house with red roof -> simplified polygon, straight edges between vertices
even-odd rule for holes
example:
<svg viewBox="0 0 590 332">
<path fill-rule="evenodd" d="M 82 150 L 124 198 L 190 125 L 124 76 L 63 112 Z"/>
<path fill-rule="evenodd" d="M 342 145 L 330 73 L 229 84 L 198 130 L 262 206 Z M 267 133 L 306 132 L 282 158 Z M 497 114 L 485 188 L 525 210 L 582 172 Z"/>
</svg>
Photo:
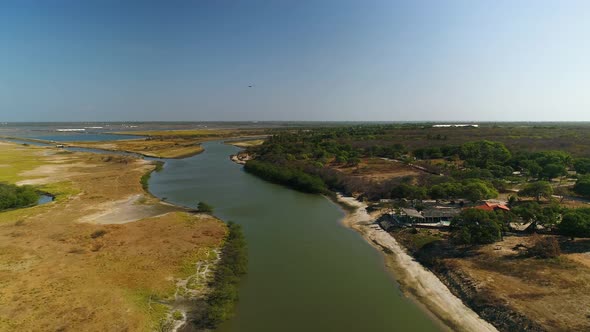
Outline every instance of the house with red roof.
<svg viewBox="0 0 590 332">
<path fill-rule="evenodd" d="M 485 202 L 483 203 L 485 204 L 474 207 L 476 209 L 478 209 L 488 211 L 494 211 L 499 210 L 510 211 L 510 208 L 504 204 L 499 203 Z"/>
</svg>

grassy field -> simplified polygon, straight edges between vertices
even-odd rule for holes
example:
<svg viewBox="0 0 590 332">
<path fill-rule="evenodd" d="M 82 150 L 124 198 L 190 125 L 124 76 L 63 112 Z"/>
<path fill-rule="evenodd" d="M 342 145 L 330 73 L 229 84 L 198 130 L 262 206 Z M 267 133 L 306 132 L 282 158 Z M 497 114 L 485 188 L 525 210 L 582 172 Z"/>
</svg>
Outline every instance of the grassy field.
<svg viewBox="0 0 590 332">
<path fill-rule="evenodd" d="M 161 303 L 173 302 L 172 297 L 177 290 L 177 282 L 196 272 L 195 263 L 209 260 L 208 253 L 220 247 L 227 231 L 225 225 L 214 217 L 203 214 L 190 214 L 180 209 L 164 205 L 154 198 L 144 193 L 139 182 L 140 177 L 155 166 L 144 161 L 126 157 L 77 153 L 64 153 L 58 149 L 28 147 L 12 144 L 0 144 L 0 165 L 11 165 L 0 168 L 0 180 L 11 182 L 29 183 L 57 196 L 53 203 L 0 213 L 0 318 L 0 331 L 151 331 L 167 315 L 170 307 Z"/>
<path fill-rule="evenodd" d="M 21 172 L 34 169 L 41 164 L 40 158 L 43 154 L 43 149 L 40 149 L 32 147 L 22 146 L 5 143 L 0 142 L 0 182 L 7 182 L 12 183 L 22 179 L 23 177 L 19 175 Z"/>
</svg>

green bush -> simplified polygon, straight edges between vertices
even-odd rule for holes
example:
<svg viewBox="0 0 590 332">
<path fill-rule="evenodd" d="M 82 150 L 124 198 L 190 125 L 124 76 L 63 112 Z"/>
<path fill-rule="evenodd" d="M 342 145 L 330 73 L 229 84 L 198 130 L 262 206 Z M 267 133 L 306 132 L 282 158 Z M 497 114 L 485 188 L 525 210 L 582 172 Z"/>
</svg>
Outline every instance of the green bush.
<svg viewBox="0 0 590 332">
<path fill-rule="evenodd" d="M 573 191 L 577 194 L 587 197 L 590 197 L 590 175 L 586 175 L 579 177 L 573 188 Z"/>
<path fill-rule="evenodd" d="M 249 160 L 244 167 L 245 171 L 258 176 L 268 181 L 288 186 L 301 191 L 312 193 L 322 193 L 327 192 L 327 186 L 321 178 L 287 166 L 276 166 L 270 163 L 253 160 Z"/>
<path fill-rule="evenodd" d="M 567 211 L 563 216 L 563 220 L 559 223 L 558 228 L 561 234 L 568 236 L 572 239 L 576 237 L 590 237 L 590 208 L 581 208 Z"/>
<path fill-rule="evenodd" d="M 4 184 L 0 183 L 0 211 L 10 209 L 23 207 L 35 205 L 38 201 L 39 195 L 32 186 L 18 186 L 10 184 Z"/>
<path fill-rule="evenodd" d="M 228 224 L 229 232 L 222 251 L 221 259 L 215 272 L 214 279 L 211 285 L 212 290 L 207 300 L 208 307 L 205 317 L 204 322 L 207 327 L 212 329 L 233 315 L 234 308 L 238 298 L 240 278 L 247 273 L 247 267 L 248 263 L 246 242 L 240 225 L 230 222 Z"/>
<path fill-rule="evenodd" d="M 200 212 L 207 213 L 212 213 L 213 211 L 213 206 L 210 205 L 204 202 L 199 202 L 197 206 L 198 211 Z"/>
<path fill-rule="evenodd" d="M 486 244 L 495 242 L 501 239 L 503 224 L 502 220 L 496 212 L 476 209 L 465 209 L 451 221 L 451 229 L 453 242 L 460 244 L 466 244 L 470 245 L 477 244 Z"/>
</svg>

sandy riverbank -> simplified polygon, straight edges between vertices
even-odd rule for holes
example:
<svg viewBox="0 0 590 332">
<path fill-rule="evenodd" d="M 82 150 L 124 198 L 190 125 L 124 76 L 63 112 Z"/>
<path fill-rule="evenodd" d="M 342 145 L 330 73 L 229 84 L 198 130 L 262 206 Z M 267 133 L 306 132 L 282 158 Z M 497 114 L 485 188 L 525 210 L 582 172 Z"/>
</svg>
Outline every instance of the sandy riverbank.
<svg viewBox="0 0 590 332">
<path fill-rule="evenodd" d="M 433 314 L 453 330 L 458 331 L 470 331 L 487 332 L 497 331 L 496 328 L 481 318 L 450 291 L 435 275 L 413 259 L 393 237 L 372 222 L 374 218 L 365 211 L 366 205 L 351 197 L 345 197 L 338 195 L 337 199 L 339 203 L 358 208 L 353 212 L 348 212 L 343 220 L 344 225 L 357 231 L 372 245 L 384 253 L 388 267 L 394 274 L 404 292 L 415 298 Z"/>
</svg>

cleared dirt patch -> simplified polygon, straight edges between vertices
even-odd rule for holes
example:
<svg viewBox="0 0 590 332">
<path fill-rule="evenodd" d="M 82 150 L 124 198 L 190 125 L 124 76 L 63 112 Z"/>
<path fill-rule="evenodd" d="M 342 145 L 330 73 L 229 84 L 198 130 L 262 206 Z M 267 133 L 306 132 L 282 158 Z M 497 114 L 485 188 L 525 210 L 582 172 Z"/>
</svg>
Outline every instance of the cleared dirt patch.
<svg viewBox="0 0 590 332">
<path fill-rule="evenodd" d="M 417 176 L 421 174 L 419 171 L 402 163 L 381 159 L 383 158 L 365 158 L 356 166 L 334 166 L 335 169 L 345 174 L 375 181 L 380 182 L 396 178 Z"/>
</svg>

